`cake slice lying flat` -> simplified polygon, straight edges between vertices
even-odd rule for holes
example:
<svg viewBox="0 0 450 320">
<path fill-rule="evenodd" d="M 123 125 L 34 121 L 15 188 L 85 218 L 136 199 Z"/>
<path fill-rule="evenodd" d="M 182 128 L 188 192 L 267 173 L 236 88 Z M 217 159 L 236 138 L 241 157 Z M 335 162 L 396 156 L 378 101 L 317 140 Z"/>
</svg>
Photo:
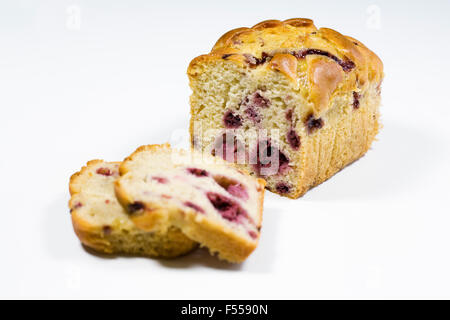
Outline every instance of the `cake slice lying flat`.
<svg viewBox="0 0 450 320">
<path fill-rule="evenodd" d="M 104 253 L 122 253 L 165 258 L 175 257 L 191 251 L 197 247 L 196 243 L 187 237 L 177 228 L 171 227 L 163 231 L 150 232 L 144 231 L 136 227 L 122 207 L 118 202 L 114 192 L 114 182 L 119 175 L 118 169 L 120 162 L 106 162 L 99 160 L 93 160 L 71 177 L 69 186 L 71 195 L 69 203 L 74 230 L 81 242 L 91 248 Z"/>
<path fill-rule="evenodd" d="M 120 177 L 116 182 L 116 195 L 136 225 L 144 230 L 164 230 L 172 226 L 176 227 L 193 240 L 208 248 L 212 254 L 217 253 L 218 257 L 233 262 L 240 262 L 246 259 L 256 247 L 259 239 L 262 217 L 264 189 L 264 180 L 251 177 L 223 160 L 207 155 L 203 160 L 198 152 L 191 155 L 185 151 L 172 149 L 167 144 L 144 146 L 139 148 L 120 165 Z"/>
<path fill-rule="evenodd" d="M 321 183 L 366 153 L 379 130 L 380 87 L 383 76 L 383 66 L 381 60 L 359 41 L 327 28 L 316 28 L 311 20 L 299 18 L 284 21 L 272 20 L 262 22 L 250 28 L 240 28 L 229 31 L 218 40 L 210 53 L 193 59 L 188 68 L 191 89 L 191 140 L 194 148 L 217 155 L 236 163 L 254 175 L 265 178 L 268 190 L 293 198 L 299 197 L 312 187 Z"/>
</svg>

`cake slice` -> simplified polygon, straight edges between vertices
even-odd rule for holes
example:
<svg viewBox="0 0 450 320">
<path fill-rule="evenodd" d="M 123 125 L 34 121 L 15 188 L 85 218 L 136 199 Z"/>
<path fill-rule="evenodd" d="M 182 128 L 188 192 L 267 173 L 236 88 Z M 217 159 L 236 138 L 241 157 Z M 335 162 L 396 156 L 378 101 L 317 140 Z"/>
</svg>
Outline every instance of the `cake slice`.
<svg viewBox="0 0 450 320">
<path fill-rule="evenodd" d="M 99 160 L 93 160 L 71 177 L 69 186 L 71 195 L 69 203 L 73 225 L 76 234 L 83 244 L 95 250 L 106 253 L 122 253 L 154 257 L 171 258 L 190 252 L 197 247 L 197 243 L 186 237 L 178 228 L 170 227 L 163 231 L 149 232 L 138 229 L 118 202 L 114 192 L 114 182 L 119 175 L 118 169 L 120 162 L 106 162 Z"/>
<path fill-rule="evenodd" d="M 259 239 L 262 219 L 264 188 L 265 184 L 264 180 L 251 177 L 224 160 L 208 155 L 204 157 L 200 154 L 170 148 L 169 144 L 144 146 L 139 148 L 123 162 L 120 168 L 120 177 L 116 182 L 116 195 L 136 225 L 143 230 L 165 230 L 173 226 L 177 227 L 188 237 L 206 247 L 220 258 L 232 262 L 240 262 L 246 259 L 256 247 Z"/>
<path fill-rule="evenodd" d="M 188 71 L 192 93 L 190 100 L 191 108 L 191 119 L 190 128 L 192 145 L 195 149 L 225 158 L 250 172 L 254 176 L 263 177 L 267 182 L 268 190 L 296 199 L 366 153 L 379 130 L 380 87 L 383 75 L 383 66 L 381 60 L 359 41 L 327 28 L 316 29 L 312 20 L 299 18 L 284 21 L 272 20 L 262 22 L 250 28 L 240 28 L 229 31 L 218 40 L 210 53 L 193 59 L 189 66 Z"/>
</svg>

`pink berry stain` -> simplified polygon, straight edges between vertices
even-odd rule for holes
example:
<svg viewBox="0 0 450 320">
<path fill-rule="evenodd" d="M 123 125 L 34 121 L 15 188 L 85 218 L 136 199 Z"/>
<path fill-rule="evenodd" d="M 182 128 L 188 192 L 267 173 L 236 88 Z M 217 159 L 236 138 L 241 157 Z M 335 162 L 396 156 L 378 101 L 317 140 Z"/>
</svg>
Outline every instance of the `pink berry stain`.
<svg viewBox="0 0 450 320">
<path fill-rule="evenodd" d="M 289 168 L 289 158 L 275 146 L 272 146 L 271 142 L 267 140 L 263 141 L 260 141 L 257 146 L 252 157 L 254 171 L 259 175 L 263 175 L 284 174 Z M 276 157 L 278 154 L 278 170 L 274 170 L 277 168 Z"/>
<path fill-rule="evenodd" d="M 249 198 L 248 194 L 244 187 L 240 184 L 236 184 L 234 185 L 230 185 L 226 190 L 232 195 L 241 199 L 246 200 Z"/>
<path fill-rule="evenodd" d="M 189 173 L 198 177 L 207 177 L 209 175 L 207 171 L 203 169 L 195 168 L 188 168 L 187 170 Z"/>
<path fill-rule="evenodd" d="M 243 186 L 237 181 L 233 179 L 220 175 L 216 175 L 213 177 L 217 184 L 218 184 L 229 193 L 234 196 L 238 198 L 240 198 L 244 200 L 247 200 L 249 196 L 244 186 Z"/>
<path fill-rule="evenodd" d="M 253 239 L 256 239 L 258 236 L 256 232 L 252 230 L 249 230 L 248 232 L 249 236 Z"/>
<path fill-rule="evenodd" d="M 184 205 L 195 210 L 196 211 L 200 213 L 204 213 L 204 210 L 199 206 L 189 201 L 185 201 L 187 202 L 184 202 Z"/>
<path fill-rule="evenodd" d="M 158 182 L 158 183 L 165 184 L 169 181 L 167 179 L 163 177 L 153 176 L 151 179 Z"/>
<path fill-rule="evenodd" d="M 247 218 L 247 214 L 241 206 L 231 199 L 217 193 L 212 192 L 208 192 L 207 197 L 216 210 L 220 213 L 223 218 L 229 221 L 238 223 L 243 218 Z"/>
<path fill-rule="evenodd" d="M 306 120 L 306 128 L 308 133 L 311 134 L 317 130 L 322 128 L 324 126 L 324 122 L 323 119 L 319 118 L 316 119 L 311 113 Z"/>
<path fill-rule="evenodd" d="M 276 188 L 275 186 L 277 192 L 281 194 L 284 194 L 289 193 L 291 188 L 290 185 L 284 182 L 279 182 L 278 184 L 277 182 Z"/>
<path fill-rule="evenodd" d="M 290 129 L 287 134 L 286 137 L 287 140 L 292 149 L 297 150 L 300 148 L 301 143 L 300 138 L 296 131 L 294 129 Z"/>
<path fill-rule="evenodd" d="M 110 176 L 114 174 L 113 171 L 112 171 L 108 168 L 101 167 L 96 170 L 96 173 L 102 175 L 106 176 Z"/>
<path fill-rule="evenodd" d="M 242 124 L 242 120 L 240 116 L 239 115 L 235 115 L 231 110 L 229 110 L 225 112 L 223 119 L 224 124 L 226 128 L 235 129 L 235 128 L 239 128 Z"/>
</svg>

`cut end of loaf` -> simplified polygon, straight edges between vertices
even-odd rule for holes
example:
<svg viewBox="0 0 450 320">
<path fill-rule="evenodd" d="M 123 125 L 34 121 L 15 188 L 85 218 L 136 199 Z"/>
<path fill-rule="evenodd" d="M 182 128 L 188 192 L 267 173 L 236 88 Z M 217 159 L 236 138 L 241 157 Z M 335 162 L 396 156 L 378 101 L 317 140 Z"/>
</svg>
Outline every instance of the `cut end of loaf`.
<svg viewBox="0 0 450 320">
<path fill-rule="evenodd" d="M 191 97 L 191 143 L 195 149 L 236 163 L 238 167 L 266 180 L 268 189 L 281 195 L 293 198 L 299 197 L 312 187 L 324 181 L 348 164 L 362 156 L 369 148 L 379 128 L 380 83 L 383 75 L 381 60 L 360 42 L 330 29 L 316 29 L 311 20 L 303 19 L 291 19 L 284 22 L 273 20 L 263 22 L 253 27 L 233 30 L 221 37 L 210 54 L 198 57 L 191 62 L 188 72 L 193 93 Z"/>
</svg>

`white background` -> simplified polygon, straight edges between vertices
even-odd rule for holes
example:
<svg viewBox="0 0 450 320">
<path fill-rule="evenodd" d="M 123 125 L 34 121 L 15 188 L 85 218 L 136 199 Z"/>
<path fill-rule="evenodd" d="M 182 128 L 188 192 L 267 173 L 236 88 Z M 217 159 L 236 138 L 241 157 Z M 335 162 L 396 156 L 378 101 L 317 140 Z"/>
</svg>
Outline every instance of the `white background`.
<svg viewBox="0 0 450 320">
<path fill-rule="evenodd" d="M 211 1 L 0 1 L 0 170 L 1 219 L 0 242 L 0 298 L 224 298 L 450 298 L 450 219 L 449 214 L 450 144 L 449 67 L 450 5 L 449 1 Z M 110 257 L 98 256 L 83 249 L 72 230 L 67 202 L 69 177 L 89 159 L 121 160 L 141 144 L 168 142 L 175 130 L 186 130 L 189 117 L 187 67 L 192 58 L 209 50 L 220 35 L 232 28 L 251 25 L 269 18 L 287 19 L 294 17 L 313 17 L 317 26 L 330 27 L 359 39 L 378 54 L 384 62 L 386 75 L 382 92 L 382 119 L 385 127 L 367 155 L 300 199 L 291 201 L 267 192 L 262 236 L 259 247 L 243 265 L 230 265 L 218 261 L 203 250 L 177 260 L 161 261 L 144 258 Z"/>
</svg>

